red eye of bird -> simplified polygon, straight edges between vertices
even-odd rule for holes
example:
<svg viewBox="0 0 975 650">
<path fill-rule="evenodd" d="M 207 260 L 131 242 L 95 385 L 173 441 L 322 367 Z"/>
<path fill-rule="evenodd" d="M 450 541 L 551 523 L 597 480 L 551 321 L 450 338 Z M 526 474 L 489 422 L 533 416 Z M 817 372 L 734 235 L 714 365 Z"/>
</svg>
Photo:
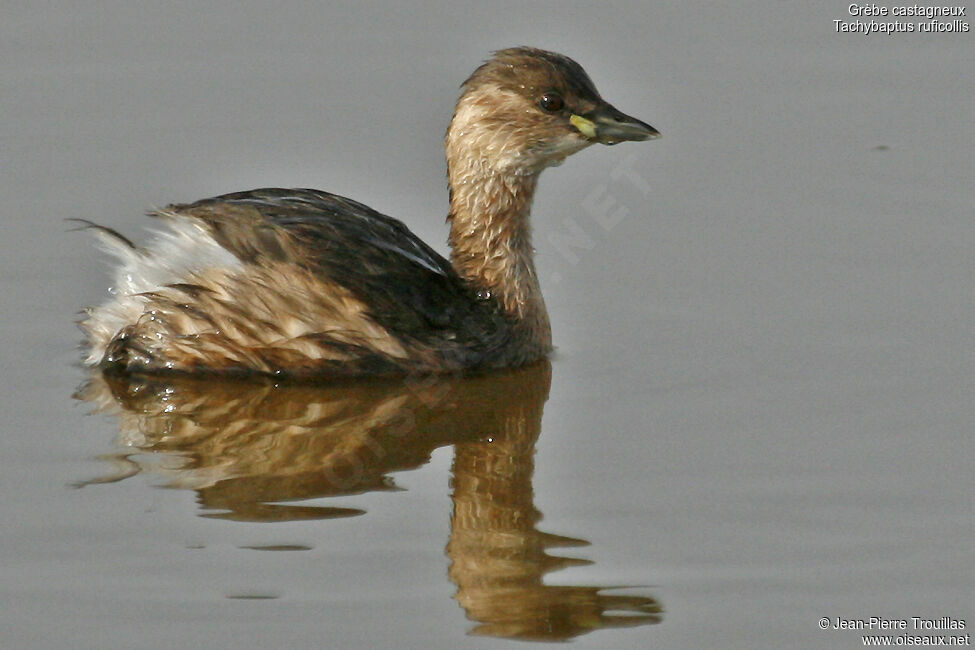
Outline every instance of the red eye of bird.
<svg viewBox="0 0 975 650">
<path fill-rule="evenodd" d="M 564 101 L 561 95 L 554 92 L 550 92 L 543 94 L 539 101 L 539 105 L 546 111 L 553 112 L 561 110 L 564 105 Z"/>
</svg>

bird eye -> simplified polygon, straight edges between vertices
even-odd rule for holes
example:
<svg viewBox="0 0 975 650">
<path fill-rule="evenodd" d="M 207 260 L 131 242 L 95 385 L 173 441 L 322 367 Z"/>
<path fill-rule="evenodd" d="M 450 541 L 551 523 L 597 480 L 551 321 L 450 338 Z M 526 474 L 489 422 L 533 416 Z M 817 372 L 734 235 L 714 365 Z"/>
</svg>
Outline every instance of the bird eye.
<svg viewBox="0 0 975 650">
<path fill-rule="evenodd" d="M 565 104 L 562 96 L 555 92 L 549 92 L 544 94 L 543 94 L 539 101 L 539 105 L 545 110 L 551 112 L 555 112 L 561 110 Z"/>
</svg>

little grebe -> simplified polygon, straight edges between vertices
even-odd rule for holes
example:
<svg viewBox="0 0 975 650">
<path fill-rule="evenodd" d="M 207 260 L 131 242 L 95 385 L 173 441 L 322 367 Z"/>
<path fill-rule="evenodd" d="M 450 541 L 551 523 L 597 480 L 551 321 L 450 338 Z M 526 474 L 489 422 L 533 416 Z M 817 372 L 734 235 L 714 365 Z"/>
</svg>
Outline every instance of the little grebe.
<svg viewBox="0 0 975 650">
<path fill-rule="evenodd" d="M 450 263 L 420 240 L 401 223 L 352 200 L 321 191 L 304 189 L 258 189 L 172 206 L 154 213 L 169 226 L 144 249 L 114 231 L 92 224 L 111 253 L 122 261 L 110 301 L 90 310 L 82 323 L 91 347 L 86 363 L 121 372 L 243 372 L 290 376 L 425 373 L 522 365 L 546 356 L 551 349 L 550 326 L 535 271 L 528 218 L 539 172 L 592 144 L 653 139 L 660 134 L 649 125 L 623 114 L 602 99 L 581 65 L 563 55 L 522 46 L 499 51 L 465 81 L 445 140 L 450 197 Z"/>
</svg>

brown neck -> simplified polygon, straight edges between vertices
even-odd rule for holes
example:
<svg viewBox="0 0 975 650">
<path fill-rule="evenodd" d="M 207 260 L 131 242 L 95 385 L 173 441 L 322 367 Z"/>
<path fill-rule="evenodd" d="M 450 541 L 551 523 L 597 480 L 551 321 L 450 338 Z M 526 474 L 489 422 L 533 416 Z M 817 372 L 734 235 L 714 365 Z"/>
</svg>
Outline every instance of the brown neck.
<svg viewBox="0 0 975 650">
<path fill-rule="evenodd" d="M 465 164 L 448 160 L 448 174 L 451 190 L 450 222 L 451 226 L 449 241 L 452 248 L 452 264 L 459 275 L 480 291 L 487 292 L 499 301 L 506 313 L 524 327 L 535 344 L 546 349 L 551 345 L 550 327 L 534 264 L 529 213 L 539 173 L 521 174 L 477 164 Z"/>
</svg>

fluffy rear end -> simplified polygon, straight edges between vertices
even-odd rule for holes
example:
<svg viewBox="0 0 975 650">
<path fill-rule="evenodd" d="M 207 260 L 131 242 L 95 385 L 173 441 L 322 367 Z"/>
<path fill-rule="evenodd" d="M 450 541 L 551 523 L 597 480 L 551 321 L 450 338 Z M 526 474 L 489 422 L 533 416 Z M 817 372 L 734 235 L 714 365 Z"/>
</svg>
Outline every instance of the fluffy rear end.
<svg viewBox="0 0 975 650">
<path fill-rule="evenodd" d="M 147 248 L 136 247 L 129 240 L 113 230 L 90 224 L 95 231 L 102 249 L 120 261 L 110 292 L 111 298 L 97 308 L 89 308 L 81 326 L 88 336 L 90 351 L 85 360 L 87 365 L 96 365 L 101 362 L 110 343 L 122 330 L 138 323 L 146 313 L 150 294 L 164 290 L 169 285 L 191 282 L 194 277 L 205 271 L 241 269 L 242 264 L 236 257 L 217 243 L 203 224 L 174 212 L 159 212 L 154 215 L 164 219 L 169 229 L 156 231 Z"/>
<path fill-rule="evenodd" d="M 218 243 L 205 221 L 176 212 L 160 213 L 170 228 L 155 233 L 147 248 L 139 248 L 114 231 L 94 225 L 103 248 L 121 261 L 108 302 L 89 311 L 81 326 L 86 331 L 91 348 L 85 363 L 131 372 L 163 371 L 283 374 L 295 376 L 377 374 L 401 371 L 406 367 L 436 369 L 437 356 L 427 349 L 406 350 L 398 339 L 373 319 L 366 305 L 343 286 L 288 259 L 259 255 L 246 263 Z M 278 252 L 288 237 L 267 225 L 273 237 L 284 236 L 273 248 Z"/>
</svg>

